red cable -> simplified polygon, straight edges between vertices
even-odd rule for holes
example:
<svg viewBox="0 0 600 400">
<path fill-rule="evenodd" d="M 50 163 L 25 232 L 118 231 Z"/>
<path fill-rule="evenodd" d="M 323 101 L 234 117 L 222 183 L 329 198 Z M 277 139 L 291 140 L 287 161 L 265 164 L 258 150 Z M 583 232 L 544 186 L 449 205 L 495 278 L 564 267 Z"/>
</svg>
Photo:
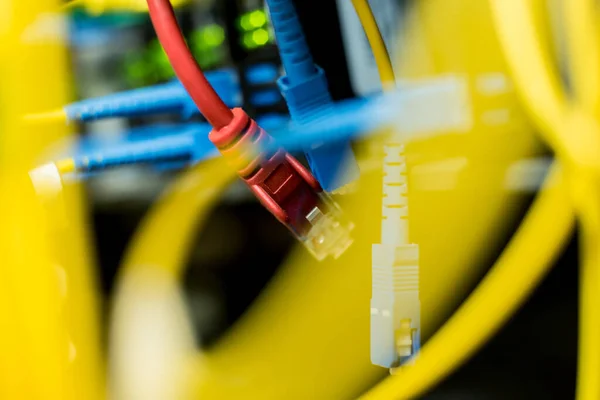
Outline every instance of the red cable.
<svg viewBox="0 0 600 400">
<path fill-rule="evenodd" d="M 200 111 L 208 121 L 216 130 L 228 125 L 234 117 L 232 112 L 224 103 L 207 80 L 198 64 L 191 53 L 179 28 L 170 0 L 147 0 L 150 16 L 157 35 L 171 63 L 176 74 Z"/>
</svg>

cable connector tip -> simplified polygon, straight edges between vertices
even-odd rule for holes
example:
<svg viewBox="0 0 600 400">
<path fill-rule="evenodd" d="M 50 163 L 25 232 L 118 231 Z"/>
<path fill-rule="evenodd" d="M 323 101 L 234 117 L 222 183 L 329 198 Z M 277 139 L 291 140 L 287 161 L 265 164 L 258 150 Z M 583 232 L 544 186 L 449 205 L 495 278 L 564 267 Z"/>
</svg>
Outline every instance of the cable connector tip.
<svg viewBox="0 0 600 400">
<path fill-rule="evenodd" d="M 27 114 L 23 116 L 23 121 L 29 124 L 33 124 L 37 125 L 55 123 L 61 122 L 62 123 L 66 123 L 68 120 L 66 112 L 62 109 L 57 110 L 39 113 L 33 114 Z"/>
</svg>

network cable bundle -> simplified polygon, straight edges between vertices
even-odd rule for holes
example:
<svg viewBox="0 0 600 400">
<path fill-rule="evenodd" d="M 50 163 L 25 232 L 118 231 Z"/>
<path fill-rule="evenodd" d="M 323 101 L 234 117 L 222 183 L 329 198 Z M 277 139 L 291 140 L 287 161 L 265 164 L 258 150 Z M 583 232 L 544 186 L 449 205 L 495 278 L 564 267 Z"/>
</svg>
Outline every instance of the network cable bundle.
<svg viewBox="0 0 600 400">
<path fill-rule="evenodd" d="M 597 6 L 590 0 L 540 2 L 529 0 L 336 0 L 227 0 L 211 1 L 5 0 L 6 25 L 0 34 L 8 58 L 2 68 L 4 83 L 0 89 L 3 130 L 1 240 L 4 245 L 2 368 L 0 398 L 49 399 L 279 399 L 548 398 L 600 399 L 600 161 L 600 48 Z M 124 200 L 126 192 L 146 192 L 134 203 Z M 564 305 L 578 295 L 578 313 Z M 32 66 L 46 65 L 44 74 L 30 74 Z M 571 292 L 566 273 L 579 277 Z M 151 182 L 161 182 L 155 191 L 143 191 Z M 567 245 L 571 239 L 579 249 L 576 257 Z"/>
</svg>

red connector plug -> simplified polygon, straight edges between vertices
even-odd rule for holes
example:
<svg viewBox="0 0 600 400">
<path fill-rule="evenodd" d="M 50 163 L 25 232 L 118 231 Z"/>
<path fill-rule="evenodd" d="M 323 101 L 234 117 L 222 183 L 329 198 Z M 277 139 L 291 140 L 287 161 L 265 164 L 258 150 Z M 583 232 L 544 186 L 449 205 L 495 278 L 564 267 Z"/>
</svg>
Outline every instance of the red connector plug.
<svg viewBox="0 0 600 400">
<path fill-rule="evenodd" d="M 241 109 L 233 109 L 234 118 L 226 127 L 213 130 L 209 135 L 210 139 L 250 188 L 264 206 L 301 240 L 316 258 L 321 259 L 331 255 L 337 258 L 352 243 L 349 233 L 352 228 L 350 223 L 342 224 L 339 209 L 322 190 L 318 182 L 306 168 L 291 155 L 282 149 L 272 153 L 258 152 L 273 140 L 264 130 Z"/>
</svg>

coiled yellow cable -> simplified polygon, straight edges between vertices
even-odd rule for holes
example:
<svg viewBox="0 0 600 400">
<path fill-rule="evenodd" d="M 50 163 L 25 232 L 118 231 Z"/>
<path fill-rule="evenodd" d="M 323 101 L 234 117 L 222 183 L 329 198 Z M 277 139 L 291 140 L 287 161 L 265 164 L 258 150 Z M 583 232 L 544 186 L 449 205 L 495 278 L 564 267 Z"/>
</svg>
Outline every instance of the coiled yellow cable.
<svg viewBox="0 0 600 400">
<path fill-rule="evenodd" d="M 577 399 L 582 400 L 600 399 L 600 310 L 598 306 L 600 302 L 600 211 L 597 174 L 586 177 L 573 177 L 580 180 L 580 186 L 573 187 L 577 192 L 575 196 L 576 207 L 581 210 L 582 222 L 580 290 L 580 311 L 578 371 L 577 378 Z M 561 5 L 565 21 L 564 28 L 568 53 L 567 58 L 570 67 L 569 74 L 576 104 L 597 120 L 600 116 L 600 41 L 598 37 L 597 4 L 591 0 L 562 0 Z"/>
<path fill-rule="evenodd" d="M 567 51 L 566 58 L 569 68 L 569 78 L 574 94 L 574 100 L 583 108 L 594 115 L 598 116 L 600 109 L 600 38 L 598 37 L 597 6 L 595 0 L 563 0 L 558 3 L 562 6 L 560 10 L 564 20 L 564 29 Z"/>
<path fill-rule="evenodd" d="M 577 399 L 582 400 L 594 400 L 600 398 L 600 310 L 597 306 L 600 294 L 600 257 L 598 253 L 600 237 L 598 208 L 600 204 L 598 180 L 600 154 L 600 130 L 595 119 L 599 100 L 598 76 L 598 48 L 594 33 L 590 19 L 595 14 L 593 5 L 588 1 L 570 0 L 564 2 L 566 22 L 567 40 L 572 57 L 571 69 L 575 98 L 570 104 L 562 92 L 559 79 L 547 56 L 540 51 L 539 36 L 534 19 L 535 8 L 531 1 L 511 0 L 489 0 L 495 14 L 501 43 L 518 89 L 528 110 L 541 129 L 541 133 L 557 154 L 566 167 L 571 199 L 580 218 L 582 227 L 580 302 L 581 307 Z"/>
</svg>

